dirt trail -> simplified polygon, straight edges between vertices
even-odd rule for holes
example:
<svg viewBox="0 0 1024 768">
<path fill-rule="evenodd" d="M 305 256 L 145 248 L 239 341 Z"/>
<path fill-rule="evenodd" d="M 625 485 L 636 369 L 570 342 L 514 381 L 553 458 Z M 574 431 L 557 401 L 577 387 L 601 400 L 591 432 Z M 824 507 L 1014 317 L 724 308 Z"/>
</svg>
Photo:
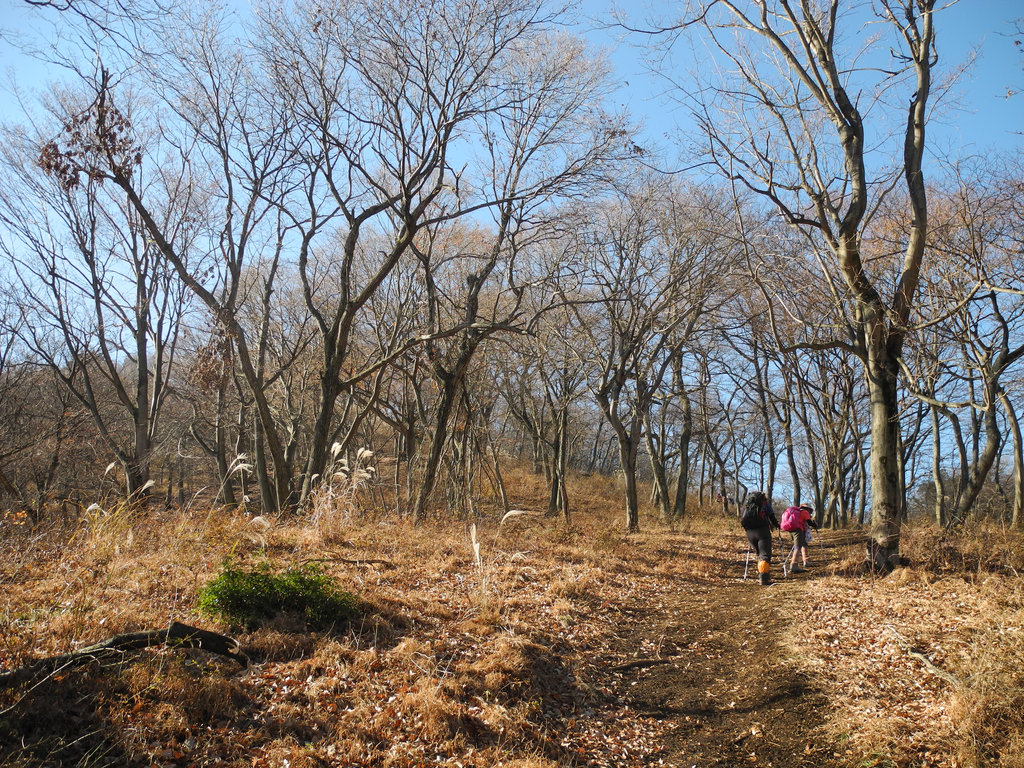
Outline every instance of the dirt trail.
<svg viewBox="0 0 1024 768">
<path fill-rule="evenodd" d="M 729 566 L 707 584 L 680 584 L 675 603 L 663 609 L 630 611 L 620 626 L 621 649 L 658 648 L 658 663 L 637 662 L 619 681 L 615 691 L 624 705 L 669 723 L 674 728 L 665 746 L 664 764 L 690 768 L 756 765 L 780 768 L 825 768 L 836 765 L 833 748 L 821 729 L 827 698 L 802 671 L 786 641 L 793 618 L 801 610 L 808 581 L 825 575 L 822 569 L 796 574 L 769 587 L 759 587 L 755 577 L 744 581 L 734 555 L 722 559 Z M 772 572 L 781 577 L 777 563 Z"/>
</svg>

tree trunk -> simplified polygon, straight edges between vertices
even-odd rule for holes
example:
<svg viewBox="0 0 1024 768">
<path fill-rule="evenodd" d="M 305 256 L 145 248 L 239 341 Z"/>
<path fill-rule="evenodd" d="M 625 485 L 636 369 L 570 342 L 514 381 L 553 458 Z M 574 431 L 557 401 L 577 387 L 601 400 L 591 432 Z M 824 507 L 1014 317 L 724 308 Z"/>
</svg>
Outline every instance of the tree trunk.
<svg viewBox="0 0 1024 768">
<path fill-rule="evenodd" d="M 545 516 L 550 517 L 554 517 L 558 512 L 559 499 L 560 479 L 557 469 L 557 456 L 550 461 L 552 470 L 547 481 L 548 485 L 548 502 Z"/>
<path fill-rule="evenodd" d="M 1006 414 L 1013 441 L 1014 465 L 1014 488 L 1012 514 L 1012 524 L 1015 528 L 1024 529 L 1024 441 L 1020 424 L 1011 401 L 1004 391 L 1000 395 L 1000 400 Z"/>
<path fill-rule="evenodd" d="M 567 407 L 563 412 L 562 426 L 560 432 L 561 439 L 560 462 L 560 510 L 564 521 L 568 523 L 570 519 L 570 510 L 567 480 L 570 444 L 569 429 L 569 413 Z"/>
<path fill-rule="evenodd" d="M 978 456 L 976 463 L 971 466 L 964 491 L 946 526 L 948 529 L 961 525 L 966 519 L 983 486 L 1001 446 L 1002 440 L 996 410 L 996 401 L 1000 398 L 1001 388 L 996 391 L 988 391 L 988 406 L 983 415 L 983 421 L 986 441 Z"/>
<path fill-rule="evenodd" d="M 708 452 L 707 443 L 708 437 L 705 430 L 705 435 L 702 441 L 700 459 L 700 477 L 698 497 L 698 506 L 703 509 L 706 499 L 706 494 L 707 490 L 710 486 L 710 482 L 708 478 Z"/>
<path fill-rule="evenodd" d="M 933 406 L 931 410 L 931 418 L 933 434 L 932 471 L 934 490 L 935 495 L 934 508 L 935 521 L 941 528 L 946 524 L 945 501 L 945 483 L 941 470 L 941 436 L 939 416 L 937 408 Z"/>
<path fill-rule="evenodd" d="M 682 420 L 679 436 L 679 468 L 676 480 L 676 493 L 674 501 L 672 515 L 677 520 L 684 518 L 686 512 L 690 467 L 689 451 L 693 433 L 692 410 L 689 396 L 684 389 L 679 388 L 682 411 Z"/>
<path fill-rule="evenodd" d="M 627 532 L 634 533 L 639 531 L 639 518 L 638 511 L 639 507 L 636 468 L 637 447 L 635 442 L 625 435 L 619 442 L 620 465 L 624 474 L 625 490 L 625 517 Z"/>
<path fill-rule="evenodd" d="M 556 433 L 550 444 L 552 451 L 550 462 L 550 471 L 547 516 L 554 516 L 559 514 L 568 521 L 568 498 L 566 482 L 568 443 L 568 410 L 562 407 L 556 419 Z"/>
<path fill-rule="evenodd" d="M 232 508 L 237 506 L 237 500 L 235 495 L 233 481 L 231 476 L 230 463 L 227 458 L 227 431 L 225 427 L 225 407 L 227 380 L 223 376 L 217 391 L 215 418 L 215 442 L 216 458 L 220 483 L 218 498 L 220 502 Z"/>
<path fill-rule="evenodd" d="M 669 522 L 671 513 L 670 498 L 667 475 L 662 452 L 662 444 L 654 431 L 654 426 L 651 422 L 650 412 L 644 418 L 645 424 L 644 435 L 652 472 L 654 484 L 653 490 L 661 521 L 665 523 Z"/>
<path fill-rule="evenodd" d="M 793 434 L 793 418 L 791 405 L 787 403 L 784 407 L 787 411 L 787 415 L 783 423 L 787 461 L 793 488 L 793 499 L 798 501 L 801 497 L 801 483 L 796 458 L 795 442 Z"/>
<path fill-rule="evenodd" d="M 498 448 L 495 443 L 488 440 L 488 446 L 490 450 L 492 462 L 492 469 L 494 474 L 496 487 L 499 494 L 502 507 L 502 515 L 507 514 L 511 509 L 506 488 L 500 466 L 500 457 Z"/>
<path fill-rule="evenodd" d="M 599 447 L 601 443 L 601 436 L 605 422 L 602 419 L 598 424 L 590 459 L 588 466 L 588 474 L 592 474 L 598 469 Z"/>
<path fill-rule="evenodd" d="M 865 525 L 868 481 L 867 459 L 862 453 L 858 459 L 858 494 L 857 517 L 857 525 L 861 526 Z"/>
<path fill-rule="evenodd" d="M 253 433 L 253 442 L 255 465 L 261 497 L 261 506 L 264 514 L 275 514 L 280 512 L 270 474 L 267 469 L 267 462 L 264 447 L 264 438 L 262 424 L 258 414 L 254 414 Z"/>
<path fill-rule="evenodd" d="M 452 376 L 443 380 L 435 420 L 435 426 L 412 514 L 412 522 L 417 525 L 423 522 L 426 508 L 435 485 L 443 451 L 448 435 L 448 425 L 456 398 L 458 384 Z"/>
<path fill-rule="evenodd" d="M 887 573 L 900 564 L 899 550 L 903 502 L 901 495 L 902 484 L 900 476 L 902 465 L 900 458 L 898 385 L 895 360 L 889 359 L 885 343 L 872 343 L 869 337 L 886 335 L 881 322 L 866 323 L 866 332 L 868 336 L 869 357 L 866 362 L 870 404 L 871 426 L 870 468 L 872 499 L 870 565 L 876 571 Z"/>
<path fill-rule="evenodd" d="M 308 501 L 313 490 L 313 480 L 317 477 L 323 477 L 326 468 L 332 434 L 332 422 L 335 412 L 337 400 L 340 395 L 337 366 L 329 359 L 324 362 L 324 368 L 320 375 L 320 401 L 312 432 L 309 453 L 302 479 L 298 503 L 301 509 Z"/>
<path fill-rule="evenodd" d="M 135 433 L 133 455 L 126 470 L 129 479 L 128 496 L 135 501 L 145 501 L 150 473 L 150 465 L 152 448 L 151 437 L 150 387 L 149 330 L 147 305 L 149 301 L 143 283 L 138 281 L 136 293 L 136 311 L 137 325 L 135 333 L 136 355 L 135 401 L 133 410 Z"/>
<path fill-rule="evenodd" d="M 127 651 L 136 650 L 162 645 L 203 649 L 235 660 L 243 667 L 248 667 L 248 658 L 239 648 L 239 644 L 232 638 L 213 632 L 199 629 L 173 621 L 166 629 L 121 634 L 73 652 L 38 660 L 12 670 L 0 673 L 0 689 L 11 688 L 43 674 L 53 674 L 66 668 L 110 659 L 121 660 Z"/>
</svg>

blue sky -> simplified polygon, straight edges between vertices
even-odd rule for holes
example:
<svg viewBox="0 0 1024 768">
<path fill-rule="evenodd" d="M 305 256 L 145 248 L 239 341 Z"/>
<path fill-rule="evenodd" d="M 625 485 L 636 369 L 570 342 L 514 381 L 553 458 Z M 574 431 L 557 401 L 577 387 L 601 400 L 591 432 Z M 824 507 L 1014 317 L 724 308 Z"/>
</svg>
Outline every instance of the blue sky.
<svg viewBox="0 0 1024 768">
<path fill-rule="evenodd" d="M 936 23 L 940 78 L 972 61 L 951 92 L 932 102 L 935 107 L 929 126 L 928 140 L 934 152 L 955 156 L 1024 148 L 1024 3 L 1019 0 L 960 0 L 955 4 L 943 10 Z M 652 136 L 657 137 L 688 121 L 684 112 L 657 95 L 664 90 L 664 82 L 649 72 L 638 51 L 627 43 L 621 45 L 613 32 L 589 35 L 609 47 L 618 78 L 630 85 L 622 91 L 622 101 L 638 116 L 644 119 Z M 651 15 L 645 8 L 654 6 L 663 18 L 672 3 L 653 3 L 648 0 L 617 0 L 617 7 L 640 18 Z M 583 5 L 595 17 L 608 3 L 590 0 Z"/>
<path fill-rule="evenodd" d="M 1014 41 L 1024 41 L 1024 4 L 1017 0 L 963 0 L 948 10 L 939 28 L 939 54 L 949 67 L 968 60 L 973 49 L 977 54 L 976 63 L 965 74 L 955 95 L 964 103 L 961 108 L 939 118 L 936 132 L 949 135 L 951 140 L 959 139 L 964 149 L 982 152 L 992 147 L 1007 148 L 1024 146 L 1024 49 Z M 1015 20 L 1022 20 L 1019 29 L 1015 25 Z"/>
<path fill-rule="evenodd" d="M 963 0 L 944 11 L 937 25 L 940 68 L 947 71 L 969 60 L 973 50 L 978 59 L 962 77 L 957 87 L 940 103 L 929 127 L 929 140 L 934 151 L 953 156 L 1024 148 L 1024 46 L 1017 46 L 1024 33 L 1015 31 L 1015 20 L 1024 18 L 1024 5 L 1018 0 Z M 22 108 L 13 97 L 11 85 L 15 82 L 30 92 L 42 88 L 55 70 L 45 68 L 21 52 L 12 42 L 16 38 L 45 47 L 55 36 L 50 22 L 60 17 L 53 11 L 32 9 L 25 0 L 0 0 L 0 118 L 5 122 L 21 122 Z M 686 115 L 657 97 L 664 85 L 643 64 L 640 51 L 627 43 L 620 43 L 614 32 L 590 31 L 587 36 L 607 49 L 616 68 L 615 77 L 622 87 L 619 99 L 646 125 L 653 142 L 685 123 Z M 646 7 L 671 8 L 671 3 L 653 4 L 648 0 L 618 0 L 616 7 L 643 17 Z M 581 11 L 585 17 L 602 18 L 610 6 L 610 0 L 582 0 Z"/>
</svg>

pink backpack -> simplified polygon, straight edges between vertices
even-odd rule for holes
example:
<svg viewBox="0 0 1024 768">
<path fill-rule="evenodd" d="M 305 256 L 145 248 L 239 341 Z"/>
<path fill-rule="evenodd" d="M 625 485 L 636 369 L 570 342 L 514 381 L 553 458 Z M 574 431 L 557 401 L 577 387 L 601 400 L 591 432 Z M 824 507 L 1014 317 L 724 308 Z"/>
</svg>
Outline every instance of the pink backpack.
<svg viewBox="0 0 1024 768">
<path fill-rule="evenodd" d="M 781 530 L 789 532 L 800 530 L 802 529 L 801 511 L 798 507 L 792 506 L 786 509 L 783 514 L 781 519 L 780 526 Z"/>
</svg>

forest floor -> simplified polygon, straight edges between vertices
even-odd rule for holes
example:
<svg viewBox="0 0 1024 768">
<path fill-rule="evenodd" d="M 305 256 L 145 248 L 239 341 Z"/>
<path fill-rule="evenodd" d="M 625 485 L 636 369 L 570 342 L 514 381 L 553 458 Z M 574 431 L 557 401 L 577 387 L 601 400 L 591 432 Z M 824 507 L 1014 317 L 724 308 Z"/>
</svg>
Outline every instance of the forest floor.
<svg viewBox="0 0 1024 768">
<path fill-rule="evenodd" d="M 752 764 L 793 768 L 842 764 L 832 738 L 821 730 L 827 714 L 828 693 L 788 646 L 807 604 L 807 581 L 824 572 L 821 568 L 784 579 L 777 564 L 775 576 L 778 580 L 768 589 L 758 586 L 752 563 L 750 579 L 745 582 L 726 572 L 704 584 L 680 585 L 662 606 L 639 605 L 623 613 L 618 640 L 625 655 L 633 648 L 659 648 L 658 663 L 621 664 L 614 684 L 620 699 L 631 709 L 655 717 L 670 727 L 663 750 L 665 764 L 680 766 L 735 766 Z M 738 562 L 723 562 L 724 571 L 740 571 Z"/>
<path fill-rule="evenodd" d="M 754 765 L 780 768 L 1024 766 L 1024 613 L 1019 533 L 981 547 L 929 533 L 907 534 L 907 550 L 920 552 L 919 563 L 882 579 L 853 575 L 864 541 L 857 531 L 828 532 L 812 547 L 813 568 L 783 579 L 777 554 L 770 588 L 744 577 L 745 538 L 733 522 L 710 520 L 670 530 L 645 519 L 645 533 L 625 536 L 606 516 L 579 516 L 573 526 L 528 515 L 500 524 L 430 524 L 419 529 L 390 520 L 347 519 L 330 528 L 300 520 L 258 526 L 242 515 L 169 512 L 118 521 L 111 517 L 57 537 L 8 528 L 0 542 L 0 671 L 125 632 L 164 627 L 174 620 L 234 635 L 252 662 L 246 667 L 196 649 L 154 649 L 128 654 L 121 662 L 66 670 L 0 692 L 0 766 L 370 766 L 647 767 L 703 768 Z M 235 567 L 281 568 L 314 563 L 365 600 L 360 618 L 327 632 L 312 632 L 292 616 L 245 629 L 196 613 L 196 591 L 220 571 L 227 556 Z"/>
</svg>

